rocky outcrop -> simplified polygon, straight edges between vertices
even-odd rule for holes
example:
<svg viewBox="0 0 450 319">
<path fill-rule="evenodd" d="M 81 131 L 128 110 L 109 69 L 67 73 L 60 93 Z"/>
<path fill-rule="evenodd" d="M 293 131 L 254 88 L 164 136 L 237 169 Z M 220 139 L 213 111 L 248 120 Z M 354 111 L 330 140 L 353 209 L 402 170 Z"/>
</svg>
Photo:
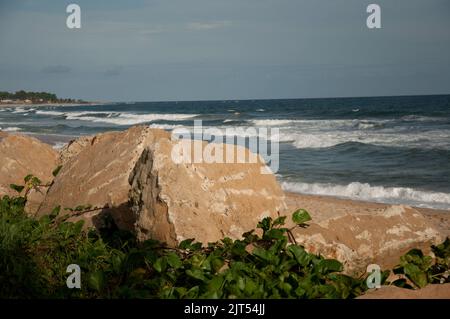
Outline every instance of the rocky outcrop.
<svg viewBox="0 0 450 319">
<path fill-rule="evenodd" d="M 285 209 L 284 195 L 273 174 L 262 174 L 266 167 L 259 157 L 254 163 L 231 164 L 207 163 L 184 163 L 176 164 L 171 157 L 171 153 L 175 146 L 179 146 L 185 143 L 191 143 L 191 149 L 205 150 L 208 144 L 200 141 L 180 141 L 176 142 L 166 139 L 161 139 L 144 151 L 130 178 L 132 187 L 130 196 L 136 218 L 136 230 L 139 239 L 154 238 L 174 245 L 185 239 L 193 238 L 202 243 L 213 242 L 225 237 L 240 238 L 243 233 L 255 228 L 258 221 L 267 216 L 277 217 L 277 212 Z M 229 149 L 225 148 L 224 157 L 229 152 L 245 154 L 246 158 L 251 155 L 248 150 L 241 147 L 233 146 Z"/>
<path fill-rule="evenodd" d="M 10 135 L 0 131 L 0 197 L 6 195 L 18 195 L 15 191 L 10 188 L 10 184 L 24 185 L 24 176 L 31 174 L 37 177 L 42 181 L 42 185 L 50 183 L 53 179 L 52 172 L 57 166 L 58 153 L 50 146 L 41 142 L 34 138 L 23 135 Z M 46 187 L 42 186 L 34 190 L 31 190 L 28 196 L 28 201 L 26 210 L 31 213 L 35 212 L 41 202 L 46 191 Z"/>
<path fill-rule="evenodd" d="M 278 210 L 285 209 L 284 195 L 273 174 L 260 174 L 266 167 L 260 159 L 250 164 L 198 164 L 178 163 L 172 159 L 172 149 L 181 143 L 191 143 L 191 141 L 172 141 L 169 132 L 140 126 L 121 132 L 110 132 L 86 138 L 72 143 L 62 151 L 61 159 L 63 166 L 48 193 L 39 212 L 40 215 L 48 213 L 59 204 L 62 208 L 74 208 L 80 205 L 90 205 L 93 209 L 81 214 L 75 212 L 71 220 L 84 219 L 87 226 L 103 227 L 105 221 L 103 217 L 111 215 L 119 228 L 134 231 L 140 240 L 152 238 L 174 245 L 187 238 L 193 238 L 204 243 L 215 241 L 227 236 L 237 239 L 244 232 L 254 228 L 259 220 L 267 215 L 275 216 Z M 241 151 L 250 157 L 248 149 L 232 147 L 233 152 Z M 197 140 L 194 144 L 204 148 L 209 144 Z"/>
<path fill-rule="evenodd" d="M 308 228 L 294 230 L 294 236 L 298 243 L 304 246 L 309 252 L 321 254 L 330 258 L 334 258 L 344 263 L 346 271 L 350 273 L 364 273 L 368 264 L 376 263 L 385 269 L 393 268 L 399 261 L 399 257 L 413 247 L 428 250 L 431 243 L 438 243 L 444 239 L 439 231 L 417 210 L 407 206 L 392 206 L 381 210 L 366 212 L 336 214 L 314 221 L 314 212 L 312 211 L 313 220 Z"/>
<path fill-rule="evenodd" d="M 427 285 L 426 287 L 417 290 L 405 289 L 393 286 L 383 286 L 379 289 L 370 290 L 365 294 L 356 299 L 450 299 L 450 284 L 435 284 L 433 285 Z"/>
</svg>

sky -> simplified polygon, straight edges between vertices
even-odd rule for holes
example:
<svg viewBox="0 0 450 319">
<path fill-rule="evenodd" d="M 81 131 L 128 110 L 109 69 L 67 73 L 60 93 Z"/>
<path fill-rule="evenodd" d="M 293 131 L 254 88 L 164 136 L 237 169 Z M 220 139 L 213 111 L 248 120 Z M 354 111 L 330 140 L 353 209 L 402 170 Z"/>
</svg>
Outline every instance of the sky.
<svg viewBox="0 0 450 319">
<path fill-rule="evenodd" d="M 446 0 L 156 0 L 115 1 L 111 0 L 0 0 L 0 91 L 28 90 L 53 92 L 59 96 L 98 101 L 156 101 L 297 98 L 355 96 L 450 94 L 450 1 Z M 382 29 L 367 29 L 367 5 L 377 3 L 381 8 Z M 71 2 L 81 6 L 81 29 L 68 29 L 66 8 Z"/>
</svg>

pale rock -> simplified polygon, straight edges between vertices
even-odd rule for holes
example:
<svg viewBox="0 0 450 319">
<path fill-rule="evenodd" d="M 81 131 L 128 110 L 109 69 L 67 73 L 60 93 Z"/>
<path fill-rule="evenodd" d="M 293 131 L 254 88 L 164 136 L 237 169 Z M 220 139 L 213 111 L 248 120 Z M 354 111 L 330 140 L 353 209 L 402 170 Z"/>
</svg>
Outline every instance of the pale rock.
<svg viewBox="0 0 450 319">
<path fill-rule="evenodd" d="M 391 268 L 399 262 L 399 257 L 410 249 L 414 248 L 429 249 L 429 245 L 439 243 L 444 239 L 440 232 L 417 210 L 407 206 L 400 205 L 387 208 L 378 212 L 345 214 L 340 214 L 314 222 L 314 211 L 310 212 L 313 217 L 308 228 L 296 228 L 293 232 L 297 243 L 304 246 L 307 251 L 337 259 L 343 263 L 347 273 L 364 273 L 368 264 L 378 264 L 385 269 Z"/>
<path fill-rule="evenodd" d="M 269 216 L 276 218 L 278 212 L 286 209 L 284 195 L 273 174 L 261 174 L 266 166 L 257 156 L 254 163 L 184 163 L 177 164 L 172 160 L 171 153 L 174 146 L 180 143 L 192 143 L 192 149 L 205 149 L 208 143 L 200 141 L 172 141 L 168 139 L 161 139 L 144 151 L 130 178 L 132 186 L 131 201 L 136 218 L 136 227 L 138 238 L 142 240 L 150 238 L 160 240 L 175 245 L 186 239 L 193 238 L 205 244 L 227 237 L 235 239 L 240 238 L 243 233 L 255 228 L 258 222 L 263 218 Z M 246 158 L 252 158 L 249 150 L 238 146 L 232 146 L 234 154 L 244 154 Z M 224 159 L 228 149 L 224 148 Z"/>
<path fill-rule="evenodd" d="M 31 174 L 37 177 L 42 181 L 42 185 L 47 185 L 51 183 L 53 179 L 52 171 L 57 167 L 58 153 L 50 146 L 41 142 L 34 138 L 28 136 L 16 134 L 9 134 L 0 131 L 0 197 L 5 195 L 12 196 L 19 195 L 15 191 L 10 188 L 10 184 L 24 185 L 24 177 Z M 28 196 L 26 211 L 31 214 L 35 213 L 42 201 L 46 191 L 46 186 L 40 186 L 35 190 L 31 190 Z"/>
</svg>

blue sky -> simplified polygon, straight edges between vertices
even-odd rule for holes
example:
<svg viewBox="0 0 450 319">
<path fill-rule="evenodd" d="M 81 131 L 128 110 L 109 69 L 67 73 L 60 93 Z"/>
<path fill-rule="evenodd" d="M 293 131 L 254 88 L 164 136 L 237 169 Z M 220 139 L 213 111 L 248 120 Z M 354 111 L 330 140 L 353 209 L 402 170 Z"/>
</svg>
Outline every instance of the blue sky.
<svg viewBox="0 0 450 319">
<path fill-rule="evenodd" d="M 450 93 L 450 0 L 398 0 L 394 1 L 328 0 L 153 0 L 109 1 L 79 0 L 68 1 L 54 0 L 0 0 L 0 90 L 16 91 L 20 89 L 56 92 L 59 96 L 95 100 L 130 101 L 233 99 L 397 95 Z M 366 7 L 374 1 L 382 7 L 382 30 L 369 30 L 366 26 Z M 70 31 L 66 26 L 66 7 L 70 2 L 79 4 L 82 11 L 82 29 Z"/>
</svg>

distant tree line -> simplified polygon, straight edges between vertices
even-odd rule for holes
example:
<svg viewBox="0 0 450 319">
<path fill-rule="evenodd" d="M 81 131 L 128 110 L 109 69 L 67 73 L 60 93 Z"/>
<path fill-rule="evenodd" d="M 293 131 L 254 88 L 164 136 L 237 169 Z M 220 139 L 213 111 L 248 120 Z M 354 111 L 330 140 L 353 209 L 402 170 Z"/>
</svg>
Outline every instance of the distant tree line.
<svg viewBox="0 0 450 319">
<path fill-rule="evenodd" d="M 45 92 L 28 92 L 21 90 L 14 93 L 0 91 L 0 100 L 19 100 L 23 101 L 26 100 L 30 100 L 34 103 L 39 102 L 53 102 L 64 103 L 83 102 L 82 100 L 68 99 L 61 99 L 56 96 L 56 94 Z"/>
</svg>

